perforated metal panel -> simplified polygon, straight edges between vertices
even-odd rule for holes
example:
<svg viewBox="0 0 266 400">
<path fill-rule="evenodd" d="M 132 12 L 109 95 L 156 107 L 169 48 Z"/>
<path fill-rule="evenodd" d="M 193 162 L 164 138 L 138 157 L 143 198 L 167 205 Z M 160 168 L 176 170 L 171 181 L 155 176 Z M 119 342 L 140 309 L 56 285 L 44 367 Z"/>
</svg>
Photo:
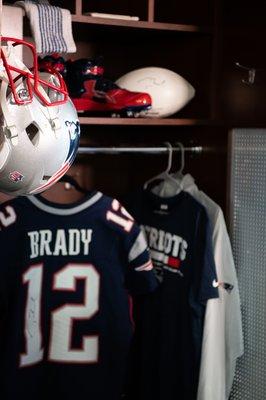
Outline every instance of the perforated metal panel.
<svg viewBox="0 0 266 400">
<path fill-rule="evenodd" d="M 232 133 L 231 194 L 231 228 L 233 249 L 239 281 L 243 320 L 245 351 L 245 355 L 238 361 L 236 374 L 230 400 L 266 400 L 266 129 L 234 129 Z"/>
</svg>

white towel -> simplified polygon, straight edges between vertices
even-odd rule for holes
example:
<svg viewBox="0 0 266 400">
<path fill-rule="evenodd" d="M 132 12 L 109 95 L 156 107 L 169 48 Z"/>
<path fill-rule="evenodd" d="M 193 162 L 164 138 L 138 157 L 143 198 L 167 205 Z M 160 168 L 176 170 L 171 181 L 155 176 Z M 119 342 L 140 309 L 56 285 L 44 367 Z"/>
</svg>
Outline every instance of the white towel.
<svg viewBox="0 0 266 400">
<path fill-rule="evenodd" d="M 58 7 L 50 6 L 47 1 L 37 2 L 27 0 L 25 1 L 19 1 L 14 4 L 24 8 L 29 19 L 32 32 L 36 47 L 37 54 L 47 54 L 56 52 L 59 53 L 72 53 L 76 52 L 76 46 L 73 38 L 72 29 L 72 23 L 70 11 L 66 9 L 62 9 Z"/>
</svg>

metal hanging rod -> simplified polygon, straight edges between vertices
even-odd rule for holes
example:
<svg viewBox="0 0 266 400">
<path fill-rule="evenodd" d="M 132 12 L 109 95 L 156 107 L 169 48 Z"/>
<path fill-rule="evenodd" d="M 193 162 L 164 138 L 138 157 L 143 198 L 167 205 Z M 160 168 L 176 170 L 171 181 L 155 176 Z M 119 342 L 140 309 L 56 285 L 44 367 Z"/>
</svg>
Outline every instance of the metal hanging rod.
<svg viewBox="0 0 266 400">
<path fill-rule="evenodd" d="M 169 152 L 169 148 L 165 146 L 159 147 L 82 147 L 84 146 L 78 148 L 78 154 L 111 154 L 115 155 L 123 153 L 132 153 L 153 154 L 161 154 Z M 195 146 L 191 147 L 184 147 L 184 151 L 187 152 L 198 153 L 202 153 L 204 147 L 200 146 Z M 172 150 L 174 152 L 180 152 L 182 148 L 178 147 L 173 147 Z"/>
</svg>

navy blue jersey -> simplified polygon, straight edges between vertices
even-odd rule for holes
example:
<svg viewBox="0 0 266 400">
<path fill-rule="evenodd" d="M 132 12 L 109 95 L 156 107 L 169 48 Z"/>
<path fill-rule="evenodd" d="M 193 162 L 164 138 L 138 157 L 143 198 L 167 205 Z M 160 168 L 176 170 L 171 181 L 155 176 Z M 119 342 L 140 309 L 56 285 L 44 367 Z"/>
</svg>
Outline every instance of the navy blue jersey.
<svg viewBox="0 0 266 400">
<path fill-rule="evenodd" d="M 133 389 L 137 388 L 137 379 L 140 385 L 138 393 L 134 393 L 134 398 L 149 400 L 195 400 L 199 371 L 203 327 L 206 302 L 209 298 L 219 297 L 215 286 L 216 276 L 211 237 L 206 213 L 204 208 L 189 194 L 182 192 L 171 198 L 162 198 L 148 191 L 139 191 L 128 198 L 126 202 L 128 210 L 142 227 L 146 235 L 156 273 L 160 284 L 157 290 L 143 298 L 140 307 L 137 344 L 134 350 L 135 364 L 138 370 L 134 375 Z"/>
<path fill-rule="evenodd" d="M 132 218 L 118 202 L 96 192 L 77 203 L 70 205 L 54 204 L 40 197 L 18 198 L 0 206 L 0 252 L 1 256 L 0 273 L 0 346 L 0 398 L 4 400 L 31 399 L 46 399 L 50 396 L 62 399 L 119 399 L 125 363 L 132 334 L 129 294 L 141 294 L 152 290 L 157 286 L 144 236 Z"/>
</svg>

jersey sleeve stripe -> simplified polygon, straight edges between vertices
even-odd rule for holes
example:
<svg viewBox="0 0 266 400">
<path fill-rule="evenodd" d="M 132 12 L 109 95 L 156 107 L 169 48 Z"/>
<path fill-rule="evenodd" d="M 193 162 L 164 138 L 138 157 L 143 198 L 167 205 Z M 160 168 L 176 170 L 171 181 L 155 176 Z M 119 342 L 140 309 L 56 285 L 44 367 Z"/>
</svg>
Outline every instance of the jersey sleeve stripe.
<svg viewBox="0 0 266 400">
<path fill-rule="evenodd" d="M 148 261 L 148 262 L 140 266 L 135 268 L 135 271 L 149 271 L 153 269 L 153 265 L 151 260 Z"/>
<path fill-rule="evenodd" d="M 142 231 L 141 231 L 137 237 L 134 243 L 129 252 L 128 257 L 129 262 L 131 262 L 140 256 L 147 248 L 147 244 L 146 240 Z"/>
</svg>

